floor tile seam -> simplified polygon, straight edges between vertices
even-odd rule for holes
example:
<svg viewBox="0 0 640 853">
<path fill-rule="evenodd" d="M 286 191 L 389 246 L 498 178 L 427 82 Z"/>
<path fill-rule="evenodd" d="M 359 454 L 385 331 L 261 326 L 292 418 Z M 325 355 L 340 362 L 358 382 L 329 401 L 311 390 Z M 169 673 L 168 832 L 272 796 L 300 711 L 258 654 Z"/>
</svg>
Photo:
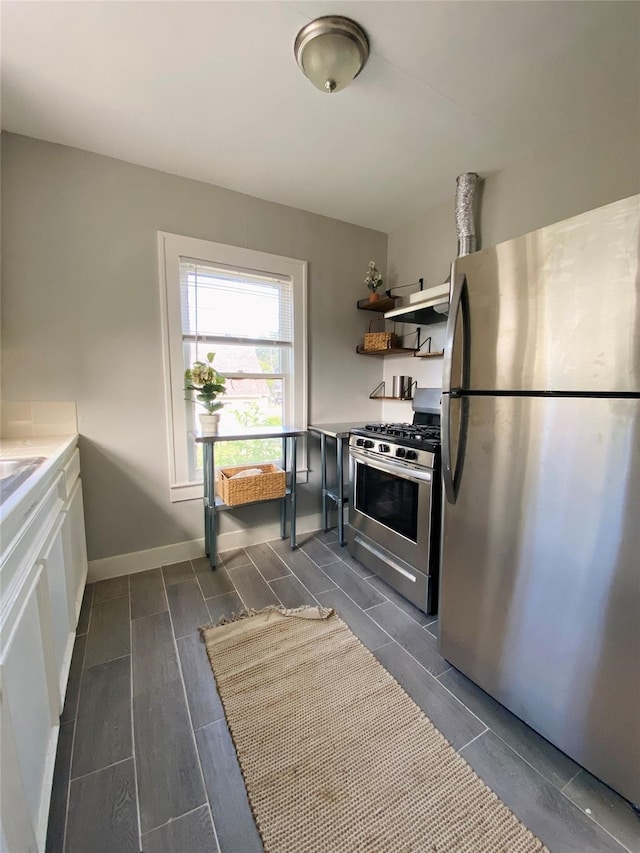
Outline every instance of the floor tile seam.
<svg viewBox="0 0 640 853">
<path fill-rule="evenodd" d="M 229 573 L 235 571 L 239 569 L 246 568 L 249 566 L 256 566 L 253 562 L 242 563 L 242 564 L 232 566 L 228 566 L 222 561 L 222 567 Z"/>
<path fill-rule="evenodd" d="M 220 848 L 216 826 L 213 817 L 213 812 L 206 784 L 200 755 L 194 729 L 192 716 L 188 698 L 182 665 L 177 642 L 173 620 L 170 607 L 168 613 L 173 643 L 182 689 L 182 693 L 186 709 L 189 728 L 199 771 L 202 789 L 208 809 L 214 836 L 218 850 L 220 852 Z M 163 575 L 163 584 L 165 588 L 165 593 L 168 602 L 168 594 L 166 588 L 166 582 Z M 208 612 L 208 607 L 203 595 L 205 606 Z M 142 837 L 142 828 L 140 825 L 140 833 Z"/>
<path fill-rule="evenodd" d="M 557 785 L 550 779 L 540 770 L 533 765 L 514 745 L 510 743 L 491 726 L 490 724 L 486 723 L 489 729 L 502 743 L 512 751 L 523 761 L 554 788 L 559 792 L 562 793 L 569 802 L 572 802 L 569 797 L 564 794 L 562 788 Z M 532 728 L 531 730 L 534 734 L 538 734 Z M 519 721 L 524 723 L 524 725 L 528 725 L 523 721 Z M 555 746 L 552 743 L 551 746 Z M 565 755 L 564 753 L 561 754 Z M 569 756 L 566 757 L 570 758 Z"/>
<path fill-rule="evenodd" d="M 194 630 L 180 635 L 174 632 L 174 638 L 176 643 L 180 640 L 186 639 L 195 635 L 199 635 L 201 628 L 205 628 L 210 626 L 210 623 L 200 626 Z M 206 607 L 206 600 L 204 600 L 205 606 L 208 611 L 208 607 Z M 208 614 L 210 620 L 210 612 Z"/>
<path fill-rule="evenodd" d="M 223 722 L 226 724 L 226 715 L 223 709 L 223 716 L 216 718 L 218 719 L 210 720 L 196 727 L 193 728 L 195 734 L 208 726 L 216 723 Z M 217 686 L 215 682 L 215 677 L 212 672 L 212 676 L 214 679 L 214 685 L 217 691 Z M 209 661 L 206 662 L 210 663 Z"/>
<path fill-rule="evenodd" d="M 161 610 L 151 613 L 146 613 L 139 616 L 135 616 L 131 615 L 131 621 L 133 622 L 139 619 L 148 618 L 146 617 L 160 615 L 160 614 L 168 611 L 168 605 L 166 610 Z"/>
<path fill-rule="evenodd" d="M 123 758 L 104 766 L 71 778 L 69 783 L 74 783 L 95 775 L 111 768 L 117 766 L 133 759 L 133 754 L 129 754 Z"/>
<path fill-rule="evenodd" d="M 324 573 L 324 568 L 330 566 L 334 565 L 339 562 L 342 562 L 339 557 L 335 556 L 337 558 L 329 563 L 324 564 L 324 567 L 323 566 L 318 563 L 304 550 L 304 546 L 297 546 L 300 551 L 311 561 L 311 563 L 328 577 L 329 577 L 325 571 Z"/>
<path fill-rule="evenodd" d="M 178 586 L 184 583 L 190 582 L 197 578 L 195 571 L 192 577 L 188 577 L 182 578 L 165 585 L 168 587 Z M 163 577 L 163 581 L 166 582 Z"/>
<path fill-rule="evenodd" d="M 309 595 L 313 601 L 315 601 L 317 606 L 320 606 L 320 603 L 316 597 L 316 594 L 312 593 L 308 586 L 292 571 L 290 571 L 289 575 L 285 575 L 284 578 L 291 577 L 298 582 Z M 282 605 L 282 601 L 275 590 L 273 590 L 274 594 L 278 597 Z M 273 580 L 282 580 L 280 578 Z"/>
<path fill-rule="evenodd" d="M 142 838 L 141 815 L 137 767 L 136 752 L 136 744 L 134 720 L 133 705 L 134 688 L 133 679 L 133 628 L 132 607 L 131 584 L 131 575 L 129 575 L 129 632 L 131 660 L 130 671 L 130 716 L 131 736 L 134 776 L 134 785 L 136 805 L 136 815 L 138 827 L 138 837 L 139 847 L 142 852 Z M 164 582 L 163 584 L 163 593 L 164 591 Z"/>
<path fill-rule="evenodd" d="M 196 573 L 191 560 L 188 560 L 192 572 L 192 576 L 188 576 L 171 582 L 168 582 L 161 568 L 161 577 L 166 591 L 167 587 L 179 585 L 179 584 L 193 580 L 193 578 L 197 578 L 197 573 Z"/>
<path fill-rule="evenodd" d="M 542 779 L 558 791 L 559 794 L 562 794 L 562 790 L 549 779 L 536 767 L 522 755 L 518 751 L 513 745 L 507 742 L 504 738 L 499 735 L 497 731 L 489 726 L 487 726 L 487 731 L 489 731 L 515 755 L 536 773 Z M 571 802 L 567 796 L 563 794 L 563 795 L 568 802 Z"/>
<path fill-rule="evenodd" d="M 258 544 L 263 544 L 270 548 L 270 549 L 277 559 L 281 562 L 284 569 L 286 570 L 287 574 L 280 576 L 277 578 L 273 578 L 270 580 L 278 580 L 282 577 L 286 577 L 293 574 L 291 570 L 287 565 L 284 560 L 271 546 L 269 542 L 260 543 Z M 256 567 L 267 583 L 269 583 L 260 570 L 259 566 L 257 564 L 245 548 L 247 555 L 252 562 Z"/>
<path fill-rule="evenodd" d="M 499 739 L 502 743 L 525 763 L 538 776 L 553 788 L 576 809 L 619 845 L 622 849 L 628 853 L 634 853 L 629 848 L 601 824 L 591 815 L 588 814 L 565 794 L 563 790 L 559 788 L 554 784 L 510 745 L 499 736 L 491 727 L 487 727 L 487 729 L 463 747 L 459 748 L 459 753 L 480 737 L 489 731 Z"/>
<path fill-rule="evenodd" d="M 368 647 L 369 649 L 372 653 L 378 651 L 383 648 L 385 648 L 393 644 L 393 641 L 386 641 L 379 645 L 374 647 L 370 646 Z"/>
<path fill-rule="evenodd" d="M 226 570 L 229 577 L 233 586 L 233 590 L 236 594 L 240 600 L 243 610 L 248 610 L 247 604 L 245 600 L 237 586 L 230 571 Z M 205 605 L 207 600 L 205 598 Z M 211 617 L 211 613 L 209 610 L 210 615 Z M 209 609 L 207 604 L 208 611 Z"/>
<path fill-rule="evenodd" d="M 209 608 L 209 602 L 215 602 L 216 599 L 222 598 L 228 595 L 235 594 L 239 596 L 244 609 L 245 605 L 243 599 L 239 595 L 237 588 L 233 584 L 233 589 L 219 595 L 205 598 L 205 603 L 210 615 L 211 615 Z"/>
<path fill-rule="evenodd" d="M 423 628 L 427 626 L 421 624 L 408 613 L 400 608 L 396 603 L 381 590 L 377 590 L 375 586 L 368 582 L 373 578 L 379 578 L 375 573 L 367 577 L 362 579 L 377 592 L 384 597 L 386 601 L 392 604 L 396 607 L 416 624 Z M 379 606 L 386 602 L 382 602 L 378 605 L 373 606 Z"/>
<path fill-rule="evenodd" d="M 141 850 L 143 850 L 142 843 L 142 838 L 149 835 L 151 833 L 163 828 L 196 812 L 206 806 L 208 806 L 208 801 L 205 796 L 205 800 L 197 806 L 177 816 L 169 818 L 168 820 L 163 823 L 153 827 L 141 834 Z"/>
<path fill-rule="evenodd" d="M 428 670 L 421 661 L 420 661 L 406 648 L 386 631 L 385 629 L 372 619 L 372 620 L 383 632 L 389 636 L 392 642 L 399 646 L 405 653 L 409 655 L 416 664 L 431 678 L 438 683 L 440 687 L 450 694 L 451 697 L 458 703 L 482 725 L 489 729 L 488 724 L 476 714 L 458 697 L 445 685 L 439 681 L 439 676 L 449 671 L 452 667 L 450 666 L 437 676 Z"/>
<path fill-rule="evenodd" d="M 288 574 L 287 574 L 273 578 L 266 582 L 270 584 L 273 583 L 273 582 L 286 579 L 286 578 L 295 577 L 292 572 L 289 571 Z"/>
<path fill-rule="evenodd" d="M 94 606 L 98 606 L 102 604 L 122 598 L 126 597 L 130 593 L 122 594 L 110 596 L 106 598 L 103 598 L 96 602 L 94 602 Z"/>
<path fill-rule="evenodd" d="M 206 609 L 210 619 L 211 619 L 211 615 L 204 592 L 198 573 L 194 571 L 194 575 L 196 579 L 200 592 L 205 604 Z M 166 586 L 163 575 L 163 589 L 167 603 L 167 611 L 170 611 L 170 608 L 168 598 L 168 594 L 166 590 Z M 193 569 L 193 562 L 190 561 L 192 566 Z M 209 568 L 210 572 L 214 569 Z"/>
<path fill-rule="evenodd" d="M 577 777 L 582 771 L 583 773 L 583 769 L 581 766 L 576 773 L 566 782 L 560 790 L 564 793 L 564 789 L 570 785 Z"/>
<path fill-rule="evenodd" d="M 287 565 L 283 558 L 272 548 L 274 552 L 281 560 L 289 571 L 289 574 L 282 577 L 287 577 L 291 576 L 298 580 L 310 594 L 315 598 L 315 595 L 330 591 L 334 589 L 338 586 L 332 581 L 333 585 L 325 590 L 324 589 L 315 593 L 312 593 L 307 585 L 302 580 L 296 572 L 296 571 Z M 319 569 L 323 570 L 309 558 L 305 552 L 305 556 L 312 562 L 313 566 Z M 332 580 L 324 572 L 322 572 L 328 580 Z M 272 547 L 269 542 L 267 544 Z M 273 580 L 279 580 L 279 578 Z"/>
<path fill-rule="evenodd" d="M 336 566 L 338 562 L 342 563 L 345 567 L 356 579 L 365 581 L 366 579 L 360 576 L 343 560 L 340 559 L 334 563 L 328 565 Z M 364 613 L 368 610 L 381 605 L 386 602 L 380 602 L 375 605 L 371 605 L 367 608 L 363 608 L 362 606 L 358 604 L 359 608 L 360 606 Z M 346 590 L 336 581 L 332 578 L 330 578 L 338 588 L 342 589 L 342 590 L 346 595 Z M 369 584 L 369 586 L 375 594 L 379 592 Z M 383 592 L 378 594 L 383 595 Z"/>
<path fill-rule="evenodd" d="M 314 560 L 304 549 L 304 545 L 302 546 L 298 546 L 303 553 L 313 562 L 315 566 L 322 570 L 325 566 L 329 566 L 334 565 L 339 562 L 343 562 L 339 556 L 335 555 L 335 559 L 327 563 L 321 564 Z M 323 542 L 319 544 L 324 544 Z"/>
<path fill-rule="evenodd" d="M 354 605 L 360 609 L 363 614 L 367 615 L 371 622 L 388 636 L 392 642 L 394 642 L 402 648 L 398 642 L 381 626 L 369 616 L 368 612 L 364 609 L 343 589 L 340 586 L 336 585 L 334 587 L 328 590 L 324 590 L 323 592 L 317 593 L 319 595 L 331 592 L 335 589 L 337 589 L 345 595 Z M 387 645 L 388 643 L 383 644 Z"/>
<path fill-rule="evenodd" d="M 88 635 L 91 623 L 92 605 L 91 606 L 87 622 L 87 638 L 84 645 L 84 653 L 83 653 L 78 685 L 78 693 L 76 701 L 75 717 L 73 723 L 73 729 L 70 758 L 69 761 L 69 777 L 67 785 L 67 792 L 63 833 L 62 850 L 65 851 L 66 847 L 71 788 L 71 775 L 75 750 L 77 729 L 77 720 L 84 677 L 86 657 L 88 645 Z M 93 592 L 92 590 L 91 597 L 93 604 Z"/>
<path fill-rule="evenodd" d="M 95 607 L 100 607 L 105 604 L 125 598 L 129 598 L 129 592 L 125 594 L 102 600 L 98 602 L 93 602 L 91 612 L 92 614 Z"/>
<path fill-rule="evenodd" d="M 573 806 L 607 835 L 629 853 L 634 852 L 627 846 L 591 814 L 590 815 L 564 791 L 578 775 L 584 771 L 584 767 L 579 767 L 578 771 L 560 788 L 556 785 L 535 767 L 510 744 L 505 741 L 498 733 L 489 727 L 493 734 L 514 752 L 520 758 L 534 770 L 564 797 Z M 571 758 L 571 756 L 566 757 Z"/>
<path fill-rule="evenodd" d="M 459 747 L 455 748 L 458 753 L 461 753 L 463 749 L 469 746 L 475 741 L 484 735 L 488 731 L 490 731 L 489 727 L 485 725 L 484 730 L 480 732 L 463 745 Z"/>
<path fill-rule="evenodd" d="M 131 656 L 131 650 L 127 653 L 119 656 L 95 663 L 83 668 L 83 672 L 86 672 L 99 666 L 117 661 Z M 131 643 L 131 637 L 130 640 Z M 86 657 L 86 651 L 85 654 Z"/>
<path fill-rule="evenodd" d="M 393 602 L 389 601 L 387 602 L 383 602 L 377 605 L 374 605 L 363 611 L 369 615 L 370 611 L 383 606 L 387 603 L 394 605 L 400 613 L 410 620 L 412 624 L 409 627 L 417 626 L 419 630 L 423 626 L 421 626 Z M 394 637 L 391 638 L 398 643 L 398 645 L 402 648 L 418 663 L 424 668 L 423 664 L 416 658 L 414 654 Z M 429 672 L 434 678 L 438 679 L 440 675 L 444 674 L 452 666 L 448 665 L 447 668 L 440 673 L 436 674 Z M 385 633 L 388 633 L 373 617 L 369 616 Z M 430 633 L 431 639 L 438 639 L 432 636 Z"/>
<path fill-rule="evenodd" d="M 320 606 L 318 601 L 316 597 L 309 589 L 293 572 L 288 575 L 286 575 L 281 578 L 276 578 L 268 582 L 269 587 L 271 588 L 274 594 L 280 601 L 282 606 L 285 606 L 282 601 L 276 590 L 273 588 L 272 584 L 278 581 L 282 580 L 286 580 L 290 578 L 302 586 L 303 588 L 311 597 L 316 603 L 317 606 Z"/>
<path fill-rule="evenodd" d="M 448 669 L 441 673 L 436 677 L 429 673 L 440 685 L 444 689 L 466 709 L 474 717 L 491 732 L 520 758 L 555 788 L 563 794 L 562 789 L 555 785 L 536 768 L 509 743 L 502 737 L 498 733 L 495 729 L 461 700 L 453 691 L 440 681 L 440 677 L 455 668 L 451 665 Z M 578 775 L 582 768 L 563 786 L 565 787 Z"/>
<path fill-rule="evenodd" d="M 250 556 L 247 551 L 245 546 L 241 546 L 240 548 L 236 549 L 229 549 L 232 550 L 241 550 L 245 552 L 246 557 L 249 561 L 248 563 L 244 563 L 239 566 L 235 566 L 232 568 L 239 568 L 244 566 L 254 564 Z M 218 552 L 218 557 L 222 564 L 225 569 L 229 571 L 230 569 L 222 555 L 225 552 Z M 255 543 L 258 544 L 263 544 L 261 543 Z"/>
<path fill-rule="evenodd" d="M 289 575 L 284 575 L 285 578 L 290 575 L 294 577 L 299 579 L 297 575 L 294 570 L 290 567 L 283 557 L 275 550 L 271 544 L 271 541 L 267 541 L 269 542 L 263 543 L 270 547 L 274 555 L 281 561 L 288 571 Z M 297 547 L 298 552 L 302 552 L 299 546 Z M 291 548 L 289 553 L 292 553 Z"/>
<path fill-rule="evenodd" d="M 262 579 L 267 585 L 270 589 L 269 582 L 263 574 L 256 562 L 253 559 L 246 549 L 245 548 L 245 552 L 251 561 L 251 564 L 255 567 L 258 572 L 259 575 Z M 279 600 L 279 598 L 273 589 L 272 591 L 276 596 Z M 282 559 L 281 561 L 286 568 L 286 565 Z M 243 567 L 239 567 L 237 568 L 241 568 Z"/>
</svg>

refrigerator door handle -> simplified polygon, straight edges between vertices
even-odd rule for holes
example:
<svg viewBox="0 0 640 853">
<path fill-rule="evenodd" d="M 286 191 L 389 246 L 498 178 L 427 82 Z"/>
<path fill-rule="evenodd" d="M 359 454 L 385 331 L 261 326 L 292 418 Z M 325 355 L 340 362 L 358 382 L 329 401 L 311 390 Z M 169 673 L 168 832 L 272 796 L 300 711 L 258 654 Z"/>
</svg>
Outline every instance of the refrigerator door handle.
<svg viewBox="0 0 640 853">
<path fill-rule="evenodd" d="M 467 281 L 465 275 L 456 273 L 456 265 L 455 260 L 452 265 L 450 279 L 452 283 L 451 299 L 446 331 L 443 366 L 443 393 L 450 393 L 452 384 L 453 356 L 454 350 L 456 329 L 458 317 L 463 301 L 463 295 Z M 463 352 L 463 363 L 465 365 L 467 354 Z M 463 321 L 465 313 L 463 309 Z"/>
<path fill-rule="evenodd" d="M 463 387 L 466 380 L 468 361 L 468 297 L 466 297 L 466 279 L 464 275 L 456 273 L 455 260 L 451 269 L 452 292 L 451 303 L 446 332 L 445 350 L 443 370 L 443 392 L 441 406 L 441 448 L 443 481 L 446 498 L 449 503 L 455 504 L 457 499 L 456 468 L 453 463 L 451 449 L 451 407 L 453 356 L 458 315 L 462 306 L 463 331 L 462 340 L 463 347 L 462 360 L 463 376 L 460 377 Z"/>
<path fill-rule="evenodd" d="M 451 456 L 450 427 L 450 412 L 451 398 L 449 393 L 443 393 L 441 404 L 441 422 L 442 430 L 441 443 L 442 471 L 445 494 L 448 502 L 452 504 L 456 502 L 456 494 L 454 484 L 454 479 Z"/>
</svg>

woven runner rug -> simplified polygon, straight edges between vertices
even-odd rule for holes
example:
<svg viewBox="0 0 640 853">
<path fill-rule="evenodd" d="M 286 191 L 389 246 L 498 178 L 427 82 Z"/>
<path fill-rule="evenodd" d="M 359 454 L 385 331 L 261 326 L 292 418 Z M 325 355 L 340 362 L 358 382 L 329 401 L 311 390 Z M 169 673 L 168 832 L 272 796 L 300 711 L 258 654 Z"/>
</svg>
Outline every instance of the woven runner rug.
<svg viewBox="0 0 640 853">
<path fill-rule="evenodd" d="M 205 642 L 257 825 L 266 853 L 350 853 L 363 850 L 390 853 L 529 853 L 548 850 L 478 777 L 386 670 L 331 610 L 310 607 L 289 611 L 265 611 L 219 627 L 202 629 Z"/>
</svg>

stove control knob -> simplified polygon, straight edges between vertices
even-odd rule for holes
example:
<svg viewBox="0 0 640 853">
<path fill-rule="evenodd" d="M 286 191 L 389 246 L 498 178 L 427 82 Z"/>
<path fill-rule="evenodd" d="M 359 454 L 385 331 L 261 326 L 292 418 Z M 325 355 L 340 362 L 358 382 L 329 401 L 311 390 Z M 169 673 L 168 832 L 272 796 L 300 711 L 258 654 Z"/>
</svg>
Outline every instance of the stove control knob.
<svg viewBox="0 0 640 853">
<path fill-rule="evenodd" d="M 407 452 L 404 448 L 397 448 L 396 451 L 396 457 L 403 458 L 404 458 Z"/>
<path fill-rule="evenodd" d="M 386 444 L 382 443 L 378 445 L 378 448 L 379 452 L 385 453 L 389 452 L 390 448 L 388 444 Z"/>
<path fill-rule="evenodd" d="M 356 442 L 356 446 L 360 447 L 364 446 L 365 442 L 364 439 L 360 438 L 357 438 L 355 444 Z"/>
<path fill-rule="evenodd" d="M 370 448 L 374 447 L 374 442 L 370 440 L 365 440 L 363 446 L 366 448 Z"/>
<path fill-rule="evenodd" d="M 417 460 L 418 456 L 417 452 L 413 450 L 408 450 L 407 449 L 405 458 L 408 460 Z"/>
</svg>

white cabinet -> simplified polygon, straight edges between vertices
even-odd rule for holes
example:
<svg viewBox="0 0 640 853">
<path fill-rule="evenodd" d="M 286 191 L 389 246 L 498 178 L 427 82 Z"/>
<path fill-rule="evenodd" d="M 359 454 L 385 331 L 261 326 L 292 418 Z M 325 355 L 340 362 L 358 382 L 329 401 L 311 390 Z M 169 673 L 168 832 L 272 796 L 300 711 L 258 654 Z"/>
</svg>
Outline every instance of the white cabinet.
<svg viewBox="0 0 640 853">
<path fill-rule="evenodd" d="M 33 490 L 16 510 L 24 515 L 12 542 L 2 542 L 3 551 L 0 563 L 0 818 L 0 842 L 2 853 L 24 853 L 44 850 L 52 779 L 59 726 L 80 604 L 86 579 L 87 564 L 78 452 L 72 444 L 33 486 Z M 16 519 L 12 517 L 9 529 L 16 529 Z"/>
<path fill-rule="evenodd" d="M 78 620 L 87 574 L 87 554 L 84 519 L 82 484 L 78 477 L 72 487 L 65 505 L 69 535 L 70 549 L 70 558 L 68 564 L 68 586 L 70 593 L 70 611 L 73 617 L 74 630 Z"/>
</svg>

